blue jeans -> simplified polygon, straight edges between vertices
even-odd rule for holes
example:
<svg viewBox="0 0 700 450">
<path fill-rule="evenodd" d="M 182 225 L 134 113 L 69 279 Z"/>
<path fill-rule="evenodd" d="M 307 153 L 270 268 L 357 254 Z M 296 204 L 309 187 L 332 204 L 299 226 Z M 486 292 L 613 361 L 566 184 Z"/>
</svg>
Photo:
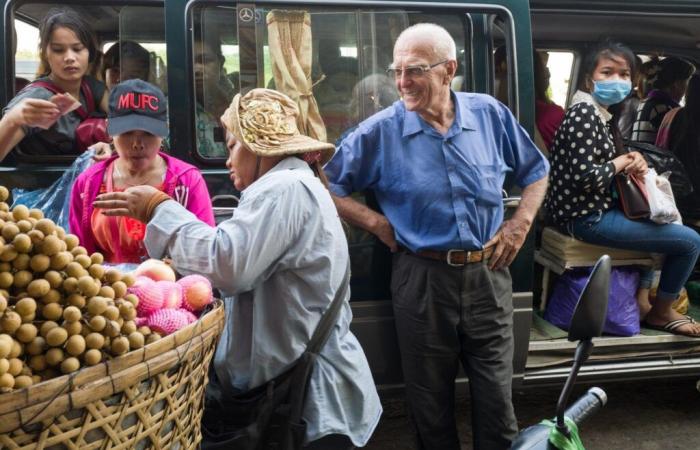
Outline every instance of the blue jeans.
<svg viewBox="0 0 700 450">
<path fill-rule="evenodd" d="M 700 253 L 700 234 L 688 227 L 675 224 L 657 224 L 648 220 L 629 220 L 620 210 L 614 209 L 600 214 L 595 214 L 572 220 L 569 228 L 575 237 L 583 241 L 603 246 L 665 254 L 665 260 L 662 268 L 657 297 L 661 300 L 671 300 L 677 297 L 691 273 Z"/>
</svg>

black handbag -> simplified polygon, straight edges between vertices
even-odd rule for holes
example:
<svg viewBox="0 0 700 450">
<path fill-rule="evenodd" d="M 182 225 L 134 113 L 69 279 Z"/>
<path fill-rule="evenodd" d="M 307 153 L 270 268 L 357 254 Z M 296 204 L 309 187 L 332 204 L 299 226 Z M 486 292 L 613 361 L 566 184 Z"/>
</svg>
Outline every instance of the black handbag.
<svg viewBox="0 0 700 450">
<path fill-rule="evenodd" d="M 207 395 L 202 423 L 202 438 L 201 449 L 206 450 L 294 450 L 301 449 L 305 434 L 306 425 L 301 417 L 309 381 L 318 355 L 325 344 L 336 322 L 349 286 L 350 269 L 348 264 L 344 279 L 333 301 L 320 320 L 305 350 L 289 369 L 260 386 L 235 396 L 216 395 Z M 214 370 L 210 370 L 210 386 L 206 389 L 215 391 L 219 383 Z"/>
<path fill-rule="evenodd" d="M 625 216 L 632 220 L 648 218 L 650 215 L 650 208 L 646 191 L 643 181 L 637 177 L 623 172 L 621 172 L 615 175 L 615 183 L 620 202 L 620 206 Z"/>
<path fill-rule="evenodd" d="M 659 174 L 667 172 L 672 172 L 669 178 L 675 198 L 683 198 L 688 196 L 694 192 L 693 184 L 683 164 L 674 153 L 669 150 L 665 150 L 652 144 L 631 141 L 627 141 L 624 145 L 630 151 L 638 151 L 643 155 L 649 167 L 654 169 Z"/>
</svg>

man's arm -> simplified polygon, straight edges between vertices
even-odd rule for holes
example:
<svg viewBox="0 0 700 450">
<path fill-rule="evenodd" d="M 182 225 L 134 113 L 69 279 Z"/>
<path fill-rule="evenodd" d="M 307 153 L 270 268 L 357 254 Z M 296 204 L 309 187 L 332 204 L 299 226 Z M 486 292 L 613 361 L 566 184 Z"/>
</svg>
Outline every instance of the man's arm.
<svg viewBox="0 0 700 450">
<path fill-rule="evenodd" d="M 339 213 L 339 216 L 351 224 L 359 227 L 375 235 L 394 252 L 398 249 L 394 234 L 394 229 L 385 216 L 374 211 L 368 207 L 353 199 L 349 196 L 345 197 L 341 197 L 331 194 Z"/>
<path fill-rule="evenodd" d="M 525 240 L 539 208 L 544 198 L 547 188 L 548 177 L 544 176 L 543 178 L 530 184 L 523 189 L 520 203 L 511 219 L 504 221 L 496 235 L 485 245 L 488 247 L 494 244 L 497 245 L 490 260 L 489 265 L 490 270 L 497 270 L 510 265 L 517 255 Z"/>
</svg>

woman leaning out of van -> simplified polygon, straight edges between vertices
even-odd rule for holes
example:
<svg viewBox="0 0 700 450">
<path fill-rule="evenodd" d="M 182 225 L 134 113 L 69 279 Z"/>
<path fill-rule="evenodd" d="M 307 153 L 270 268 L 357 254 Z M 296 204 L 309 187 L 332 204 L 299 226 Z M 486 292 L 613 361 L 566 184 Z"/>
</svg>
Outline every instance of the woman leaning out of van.
<svg viewBox="0 0 700 450">
<path fill-rule="evenodd" d="M 167 116 L 167 101 L 162 91 L 154 85 L 138 79 L 131 79 L 116 85 L 109 94 L 108 132 L 113 139 L 115 153 L 109 159 L 94 164 L 78 177 L 72 189 L 69 216 L 71 232 L 78 236 L 82 245 L 90 252 L 101 251 L 108 263 L 137 263 L 148 256 L 143 243 L 145 224 L 129 217 L 108 217 L 93 207 L 93 202 L 100 193 L 119 192 L 136 185 L 147 185 L 155 187 L 185 207 L 204 223 L 214 227 L 214 219 L 210 197 L 204 179 L 197 168 L 159 151 L 164 137 L 168 135 Z"/>
<path fill-rule="evenodd" d="M 107 98 L 105 85 L 87 74 L 91 63 L 95 60 L 97 49 L 93 33 L 88 24 L 74 11 L 66 9 L 56 9 L 48 12 L 39 26 L 40 44 L 40 63 L 38 80 L 24 88 L 12 99 L 3 112 L 3 117 L 0 121 L 0 161 L 19 143 L 23 142 L 22 151 L 32 154 L 77 154 L 81 149 L 77 149 L 75 143 L 75 132 L 82 119 L 76 111 L 62 115 L 58 105 L 49 100 L 56 95 L 52 90 L 70 93 L 74 99 L 79 99 L 85 111 L 99 110 L 107 112 Z M 88 88 L 95 104 L 88 105 L 85 94 Z M 37 81 L 45 85 L 39 87 Z M 84 80 L 86 85 L 81 88 Z M 52 84 L 52 88 L 45 87 Z"/>
<path fill-rule="evenodd" d="M 580 240 L 604 246 L 665 254 L 657 296 L 653 306 L 648 302 L 648 289 L 651 284 L 652 272 L 643 274 L 638 297 L 641 317 L 648 327 L 700 338 L 700 325 L 693 320 L 674 311 L 671 306 L 691 273 L 700 252 L 700 235 L 689 227 L 673 224 L 660 225 L 647 220 L 631 220 L 625 217 L 612 198 L 611 185 L 614 175 L 622 171 L 641 175 L 647 171 L 647 163 L 637 151 L 617 156 L 616 149 L 622 146 L 615 113 L 619 104 L 630 92 L 635 60 L 631 50 L 622 44 L 607 41 L 599 45 L 584 60 L 585 88 L 577 92 L 562 124 L 556 134 L 550 157 L 551 163 L 550 182 L 545 205 L 554 222 Z"/>
</svg>

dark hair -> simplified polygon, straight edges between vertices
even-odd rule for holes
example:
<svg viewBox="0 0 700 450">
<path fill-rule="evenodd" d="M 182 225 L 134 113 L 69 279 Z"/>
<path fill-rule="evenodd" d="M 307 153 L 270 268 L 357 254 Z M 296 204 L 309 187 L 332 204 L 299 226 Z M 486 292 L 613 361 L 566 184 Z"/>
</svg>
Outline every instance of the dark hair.
<svg viewBox="0 0 700 450">
<path fill-rule="evenodd" d="M 66 8 L 56 8 L 50 10 L 43 18 L 39 26 L 39 50 L 41 62 L 38 72 L 39 76 L 45 76 L 49 74 L 51 70 L 47 60 L 45 52 L 50 42 L 54 30 L 58 28 L 66 28 L 72 31 L 83 45 L 88 49 L 89 55 L 89 63 L 93 62 L 97 55 L 97 47 L 94 34 L 90 26 L 82 17 L 73 10 Z"/>
<path fill-rule="evenodd" d="M 114 44 L 106 51 L 103 57 L 101 73 L 104 79 L 107 68 L 115 68 L 120 66 L 121 58 L 136 60 L 144 69 L 143 76 L 138 76 L 134 77 L 147 81 L 150 69 L 150 52 L 135 41 L 122 41 Z M 122 81 L 127 79 L 123 78 Z"/>
<path fill-rule="evenodd" d="M 651 87 L 658 89 L 665 89 L 677 81 L 686 80 L 694 73 L 695 67 L 690 63 L 680 58 L 674 57 L 668 57 L 660 61 L 657 58 L 654 65 L 650 69 L 648 76 Z"/>
<path fill-rule="evenodd" d="M 686 167 L 688 173 L 694 173 L 700 169 L 700 153 L 697 148 L 700 129 L 700 74 L 696 73 L 690 78 L 686 92 L 686 104 L 676 115 L 673 119 L 669 128 L 670 150 L 675 153 Z"/>
<path fill-rule="evenodd" d="M 583 71 L 582 84 L 585 88 L 585 83 L 593 74 L 601 58 L 605 57 L 620 56 L 629 64 L 632 79 L 634 79 L 636 72 L 636 61 L 635 56 L 631 49 L 622 43 L 607 39 L 598 43 L 596 46 L 589 50 L 583 60 L 582 67 Z"/>
</svg>

